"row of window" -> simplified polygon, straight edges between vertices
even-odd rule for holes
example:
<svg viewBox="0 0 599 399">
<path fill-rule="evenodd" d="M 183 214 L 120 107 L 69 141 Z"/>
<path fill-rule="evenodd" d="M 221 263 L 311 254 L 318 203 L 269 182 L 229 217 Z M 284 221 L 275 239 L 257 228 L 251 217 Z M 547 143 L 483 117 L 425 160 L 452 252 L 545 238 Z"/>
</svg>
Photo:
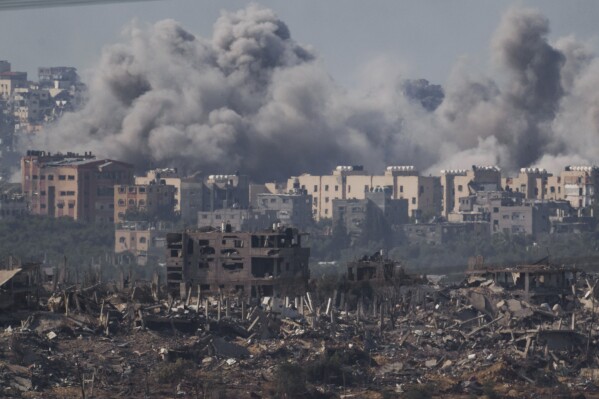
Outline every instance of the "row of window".
<svg viewBox="0 0 599 399">
<path fill-rule="evenodd" d="M 139 243 L 144 244 L 148 241 L 147 240 L 146 237 L 140 237 L 139 239 Z M 122 236 L 120 237 L 119 238 L 119 243 L 125 243 L 126 241 L 126 237 Z M 135 239 L 134 237 L 130 237 L 131 241 L 135 241 Z"/>
<path fill-rule="evenodd" d="M 124 199 L 119 199 L 118 201 L 118 205 L 119 207 L 123 207 L 127 204 L 126 203 Z M 134 206 L 136 205 L 136 201 L 133 199 L 129 199 L 127 203 L 129 207 L 130 206 Z M 145 206 L 146 204 L 145 200 L 141 199 L 137 202 L 138 207 L 139 206 Z M 151 201 L 149 204 L 151 205 Z"/>
<path fill-rule="evenodd" d="M 76 176 L 72 175 L 59 175 L 57 180 L 64 181 L 68 180 L 70 181 L 74 181 Z M 48 175 L 40 175 L 39 178 L 41 180 L 45 180 L 47 176 L 47 180 L 54 180 L 54 175 L 50 174 Z M 31 176 L 32 180 L 36 180 L 38 179 L 38 175 L 33 175 Z"/>
</svg>

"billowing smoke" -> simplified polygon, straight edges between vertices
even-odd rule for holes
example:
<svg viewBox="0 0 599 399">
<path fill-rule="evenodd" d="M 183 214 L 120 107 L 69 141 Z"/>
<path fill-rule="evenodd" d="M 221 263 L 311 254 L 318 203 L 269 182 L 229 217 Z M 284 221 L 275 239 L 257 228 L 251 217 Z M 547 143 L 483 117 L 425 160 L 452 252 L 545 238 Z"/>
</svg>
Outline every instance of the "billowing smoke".
<svg viewBox="0 0 599 399">
<path fill-rule="evenodd" d="M 53 150 L 92 150 L 99 155 L 130 161 L 139 167 L 176 166 L 188 172 L 199 170 L 210 173 L 240 170 L 259 180 L 281 178 L 308 171 L 315 173 L 326 172 L 338 164 L 363 164 L 374 172 L 389 164 L 413 164 L 425 169 L 467 167 L 475 163 L 496 163 L 508 169 L 537 164 L 560 164 L 569 160 L 591 160 L 599 142 L 599 64 L 590 50 L 572 37 L 561 39 L 554 45 L 548 42 L 549 23 L 540 13 L 526 9 L 510 9 L 501 21 L 491 45 L 493 65 L 500 76 L 495 79 L 472 73 L 466 59 L 455 65 L 445 90 L 424 80 L 408 81 L 392 68 L 376 70 L 376 79 L 365 89 L 345 90 L 327 74 L 315 51 L 292 40 L 288 27 L 270 10 L 252 4 L 241 11 L 222 14 L 215 24 L 211 40 L 197 37 L 170 19 L 149 26 L 133 25 L 126 30 L 124 43 L 106 47 L 89 88 L 89 98 L 84 109 L 66 116 L 36 139 L 35 147 Z M 570 134 L 580 135 L 574 141 Z"/>
</svg>

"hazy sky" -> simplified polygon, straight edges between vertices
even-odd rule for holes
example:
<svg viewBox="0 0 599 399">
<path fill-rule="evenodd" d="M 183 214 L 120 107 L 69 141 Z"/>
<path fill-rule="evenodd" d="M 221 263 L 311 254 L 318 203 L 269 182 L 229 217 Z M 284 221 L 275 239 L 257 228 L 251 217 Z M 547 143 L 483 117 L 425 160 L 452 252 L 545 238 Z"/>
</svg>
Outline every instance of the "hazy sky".
<svg viewBox="0 0 599 399">
<path fill-rule="evenodd" d="M 536 7 L 549 18 L 551 25 L 551 38 L 574 34 L 577 38 L 595 42 L 599 34 L 599 1 L 495 1 L 467 0 L 437 1 L 406 1 L 390 0 L 371 2 L 348 0 L 325 1 L 317 0 L 291 1 L 283 0 L 267 0 L 256 3 L 272 8 L 288 24 L 293 38 L 303 44 L 312 46 L 324 61 L 327 69 L 334 79 L 346 86 L 352 86 L 361 68 L 370 60 L 384 57 L 398 63 L 409 77 L 424 77 L 434 82 L 444 83 L 451 68 L 459 57 L 466 55 L 483 69 L 487 66 L 489 40 L 504 12 L 512 5 L 523 5 Z M 104 45 L 117 42 L 122 29 L 131 19 L 151 23 L 168 17 L 181 22 L 186 29 L 200 36 L 209 37 L 221 9 L 234 10 L 244 7 L 247 2 L 234 0 L 207 1 L 191 0 L 162 0 L 150 2 L 11 11 L 0 11 L 0 59 L 10 60 L 14 70 L 25 70 L 36 77 L 36 67 L 58 65 L 77 66 L 83 73 L 94 66 Z"/>
</svg>

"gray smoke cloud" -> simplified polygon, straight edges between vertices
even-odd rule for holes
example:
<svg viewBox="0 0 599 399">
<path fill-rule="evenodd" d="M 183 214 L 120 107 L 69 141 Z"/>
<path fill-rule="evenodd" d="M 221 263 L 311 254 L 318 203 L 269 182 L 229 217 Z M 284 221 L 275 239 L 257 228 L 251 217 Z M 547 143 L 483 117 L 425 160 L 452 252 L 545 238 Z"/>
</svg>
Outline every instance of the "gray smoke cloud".
<svg viewBox="0 0 599 399">
<path fill-rule="evenodd" d="M 444 90 L 425 81 L 409 81 L 391 68 L 374 67 L 376 79 L 364 88 L 349 90 L 339 87 L 327 73 L 315 51 L 292 40 L 288 27 L 269 9 L 254 5 L 235 12 L 224 12 L 216 22 L 211 39 L 197 37 L 170 19 L 146 27 L 133 24 L 126 29 L 124 42 L 106 47 L 89 86 L 89 97 L 84 109 L 66 116 L 42 134 L 31 145 L 52 150 L 92 150 L 98 154 L 135 163 L 141 169 L 158 166 L 176 166 L 188 172 L 199 170 L 209 173 L 241 170 L 258 180 L 277 179 L 304 172 L 325 173 L 338 164 L 363 164 L 374 172 L 389 164 L 413 164 L 436 173 L 441 168 L 467 167 L 476 163 L 496 163 L 510 170 L 529 165 L 558 165 L 570 159 L 588 161 L 599 143 L 599 66 L 590 48 L 570 37 L 558 40 L 553 46 L 548 40 L 549 22 L 535 10 L 511 9 L 503 17 L 491 43 L 491 59 L 501 78 L 495 79 L 471 72 L 467 60 L 460 61 L 454 68 Z M 582 131 L 579 139 L 571 140 L 569 136 L 576 127 Z"/>
</svg>

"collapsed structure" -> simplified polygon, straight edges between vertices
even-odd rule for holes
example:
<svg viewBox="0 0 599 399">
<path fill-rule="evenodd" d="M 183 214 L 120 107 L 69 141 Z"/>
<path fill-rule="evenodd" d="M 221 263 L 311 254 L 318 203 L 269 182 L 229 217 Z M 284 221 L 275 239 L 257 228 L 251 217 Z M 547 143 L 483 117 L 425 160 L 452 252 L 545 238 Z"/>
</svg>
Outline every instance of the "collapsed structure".
<svg viewBox="0 0 599 399">
<path fill-rule="evenodd" d="M 310 249 L 302 247 L 302 234 L 296 229 L 275 227 L 271 230 L 256 232 L 233 232 L 229 225 L 220 230 L 198 231 L 187 231 L 179 233 L 169 233 L 166 238 L 167 252 L 167 281 L 170 292 L 185 298 L 192 291 L 211 292 L 224 291 L 252 297 L 269 296 L 296 296 L 304 293 L 309 276 L 308 264 Z"/>
</svg>

